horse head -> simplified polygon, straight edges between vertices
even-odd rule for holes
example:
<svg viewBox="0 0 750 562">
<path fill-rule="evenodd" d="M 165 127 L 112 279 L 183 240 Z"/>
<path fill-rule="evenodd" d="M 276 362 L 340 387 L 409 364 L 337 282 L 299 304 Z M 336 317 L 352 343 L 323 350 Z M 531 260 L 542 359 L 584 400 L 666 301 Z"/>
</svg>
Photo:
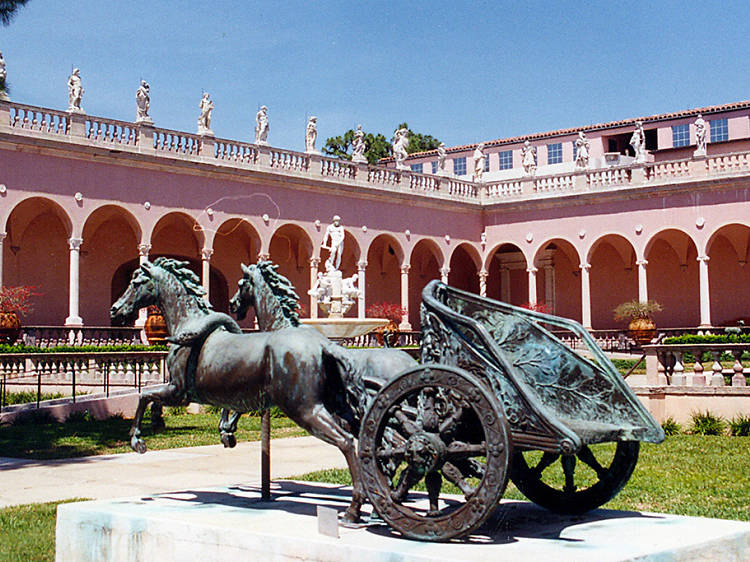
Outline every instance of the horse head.
<svg viewBox="0 0 750 562">
<path fill-rule="evenodd" d="M 135 270 L 132 276 L 130 283 L 123 294 L 112 306 L 110 310 L 111 319 L 116 323 L 124 323 L 136 314 L 139 309 L 157 303 L 158 297 L 158 291 L 153 279 L 151 268 L 153 267 L 151 263 L 146 261 Z"/>
<path fill-rule="evenodd" d="M 256 266 L 248 266 L 241 264 L 243 276 L 238 282 L 238 287 L 237 291 L 230 301 L 229 306 L 231 312 L 235 315 L 238 320 L 242 320 L 246 317 L 248 309 L 255 306 L 254 282 L 251 268 Z"/>
</svg>

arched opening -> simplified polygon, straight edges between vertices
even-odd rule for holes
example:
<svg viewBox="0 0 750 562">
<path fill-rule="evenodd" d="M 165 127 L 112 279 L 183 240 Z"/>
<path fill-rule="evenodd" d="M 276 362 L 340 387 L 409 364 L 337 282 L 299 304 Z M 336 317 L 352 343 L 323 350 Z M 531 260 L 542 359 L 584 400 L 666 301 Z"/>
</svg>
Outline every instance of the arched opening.
<svg viewBox="0 0 750 562">
<path fill-rule="evenodd" d="M 697 251 L 694 241 L 685 233 L 674 228 L 658 232 L 648 243 L 645 254 L 647 262 L 648 298 L 662 304 L 663 311 L 656 316 L 657 325 L 663 327 L 689 327 L 698 326 L 700 322 L 699 281 L 699 268 L 697 260 Z"/>
<path fill-rule="evenodd" d="M 403 262 L 403 251 L 399 243 L 392 235 L 381 234 L 370 242 L 367 254 L 366 281 L 366 288 L 365 297 L 367 306 L 377 303 L 387 303 L 401 305 L 401 293 L 400 286 L 401 266 Z"/>
<path fill-rule="evenodd" d="M 295 224 L 285 224 L 275 231 L 271 240 L 269 248 L 271 261 L 279 266 L 278 271 L 291 281 L 300 297 L 300 303 L 302 307 L 303 316 L 310 317 L 308 292 L 310 288 L 310 259 L 312 255 L 312 242 L 305 230 Z"/>
<path fill-rule="evenodd" d="M 478 272 L 481 266 L 481 259 L 476 249 L 469 244 L 463 243 L 456 247 L 451 256 L 449 264 L 450 269 L 448 279 L 448 284 L 462 290 L 478 294 L 480 290 Z"/>
<path fill-rule="evenodd" d="M 550 240 L 541 245 L 535 257 L 534 264 L 537 269 L 536 279 L 537 283 L 537 302 L 544 305 L 549 312 L 556 315 L 580 321 L 582 316 L 581 299 L 580 258 L 576 248 L 566 240 L 557 238 Z"/>
<path fill-rule="evenodd" d="M 596 329 L 614 329 L 621 328 L 622 324 L 615 321 L 613 317 L 613 311 L 619 304 L 638 298 L 638 275 L 634 248 L 624 236 L 613 234 L 609 234 L 596 240 L 589 251 L 589 257 L 588 262 L 591 266 L 589 274 L 591 302 L 591 317 L 592 327 Z"/>
<path fill-rule="evenodd" d="M 488 272 L 487 285 L 487 296 L 491 298 L 519 306 L 528 302 L 528 284 L 527 261 L 519 246 L 509 243 L 498 245 L 491 253 L 486 268 Z"/>
<path fill-rule="evenodd" d="M 746 294 L 746 288 L 750 286 L 750 266 L 747 265 L 750 245 L 750 227 L 740 224 L 729 224 L 718 229 L 712 236 L 707 245 L 710 298 L 711 324 L 718 326 L 736 326 L 739 320 L 743 320 L 746 325 L 750 325 L 750 301 Z"/>
<path fill-rule="evenodd" d="M 83 241 L 80 252 L 80 305 L 81 315 L 88 325 L 101 326 L 110 326 L 109 310 L 112 303 L 111 286 L 116 271 L 125 263 L 138 261 L 138 251 L 137 246 L 141 238 L 141 231 L 137 221 L 126 209 L 113 205 L 106 205 L 95 210 L 86 220 L 82 235 Z"/>
<path fill-rule="evenodd" d="M 164 256 L 188 260 L 194 259 L 200 261 L 200 250 L 203 246 L 204 236 L 201 228 L 195 220 L 187 214 L 179 212 L 172 212 L 162 217 L 154 227 L 150 241 L 151 246 L 150 253 L 151 257 Z"/>
<path fill-rule="evenodd" d="M 40 294 L 33 301 L 33 310 L 22 319 L 25 325 L 63 325 L 68 314 L 69 272 L 69 242 L 72 232 L 72 223 L 65 211 L 55 202 L 45 198 L 33 197 L 20 202 L 9 215 L 5 228 L 7 235 L 3 243 L 3 285 L 8 286 L 30 285 L 36 287 L 35 292 Z"/>
<path fill-rule="evenodd" d="M 409 308 L 410 316 L 409 321 L 414 329 L 418 329 L 420 322 L 419 312 L 422 298 L 422 291 L 429 281 L 441 278 L 440 270 L 443 265 L 443 256 L 437 244 L 432 239 L 422 239 L 413 248 L 410 259 L 409 282 Z"/>
</svg>

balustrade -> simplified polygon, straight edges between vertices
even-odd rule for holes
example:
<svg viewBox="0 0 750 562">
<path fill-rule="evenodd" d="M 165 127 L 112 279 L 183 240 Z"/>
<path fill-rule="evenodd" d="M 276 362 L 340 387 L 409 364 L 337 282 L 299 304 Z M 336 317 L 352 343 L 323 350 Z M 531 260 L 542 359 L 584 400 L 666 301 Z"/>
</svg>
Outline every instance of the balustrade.
<svg viewBox="0 0 750 562">
<path fill-rule="evenodd" d="M 32 131 L 62 135 L 66 135 L 69 130 L 69 113 L 18 104 L 12 104 L 10 107 L 10 120 L 9 124 L 11 128 Z"/>
<path fill-rule="evenodd" d="M 627 185 L 631 184 L 632 172 L 630 168 L 618 167 L 592 171 L 587 172 L 586 177 L 587 186 L 589 190 L 595 190 L 599 188 Z"/>
<path fill-rule="evenodd" d="M 742 363 L 742 355 L 750 350 L 750 344 L 666 344 L 644 346 L 644 352 L 647 357 L 647 380 L 653 385 L 692 386 L 725 386 L 728 378 L 732 387 L 743 387 L 747 385 L 746 375 L 750 373 L 750 368 L 746 369 Z M 722 359 L 726 360 L 730 356 L 731 368 L 725 368 L 722 364 Z M 655 361 L 649 361 L 648 357 L 655 358 Z M 693 357 L 688 361 L 689 354 Z"/>
<path fill-rule="evenodd" d="M 250 164 L 256 164 L 258 157 L 258 150 L 256 146 L 251 144 L 228 140 L 215 139 L 214 156 L 217 160 L 228 162 Z"/>
<path fill-rule="evenodd" d="M 746 152 L 744 153 L 738 153 L 722 155 L 712 156 L 707 159 L 708 170 L 709 174 L 717 174 L 750 171 L 750 154 Z"/>
<path fill-rule="evenodd" d="M 410 175 L 410 189 L 417 191 L 427 192 L 438 191 L 440 187 L 440 182 L 439 177 L 412 172 Z"/>
<path fill-rule="evenodd" d="M 574 187 L 574 175 L 570 174 L 568 175 L 562 175 L 538 177 L 534 182 L 534 191 L 538 193 L 547 193 L 554 192 L 571 191 Z"/>
<path fill-rule="evenodd" d="M 91 345 L 95 346 L 114 345 L 139 345 L 143 343 L 142 332 L 141 328 L 119 327 L 82 327 L 76 328 L 60 326 L 23 326 L 19 340 L 25 345 L 40 347 L 69 346 L 78 346 Z"/>
<path fill-rule="evenodd" d="M 86 120 L 86 138 L 92 141 L 100 143 L 129 146 L 137 146 L 138 139 L 136 126 L 131 123 L 92 117 Z"/>
<path fill-rule="evenodd" d="M 448 191 L 450 195 L 468 198 L 477 198 L 477 185 L 469 181 L 461 180 L 454 178 L 449 178 L 448 187 Z"/>
<path fill-rule="evenodd" d="M 368 172 L 368 183 L 388 185 L 399 185 L 401 177 L 400 171 L 391 168 L 369 167 Z"/>
<path fill-rule="evenodd" d="M 321 161 L 321 176 L 353 180 L 356 176 L 356 166 L 346 161 L 338 159 L 322 158 Z"/>
<path fill-rule="evenodd" d="M 297 171 L 305 171 L 309 170 L 310 164 L 310 156 L 306 154 L 273 148 L 270 148 L 270 167 L 272 168 Z"/>
<path fill-rule="evenodd" d="M 645 167 L 648 181 L 655 181 L 678 178 L 687 177 L 691 175 L 689 160 L 679 160 L 675 161 L 658 162 Z"/>
<path fill-rule="evenodd" d="M 508 180 L 486 184 L 487 193 L 488 197 L 493 198 L 493 197 L 500 198 L 520 196 L 523 192 L 523 181 L 519 179 L 515 180 Z"/>
<path fill-rule="evenodd" d="M 154 129 L 154 149 L 158 152 L 164 152 L 172 154 L 180 154 L 196 156 L 200 154 L 201 145 L 202 141 L 200 136 L 162 129 Z"/>
</svg>

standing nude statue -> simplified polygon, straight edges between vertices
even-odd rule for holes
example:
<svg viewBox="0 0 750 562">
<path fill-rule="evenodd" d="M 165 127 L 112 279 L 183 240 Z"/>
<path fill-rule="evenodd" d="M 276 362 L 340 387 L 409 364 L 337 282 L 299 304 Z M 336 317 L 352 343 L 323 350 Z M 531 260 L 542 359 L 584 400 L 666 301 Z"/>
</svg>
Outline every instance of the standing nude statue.
<svg viewBox="0 0 750 562">
<path fill-rule="evenodd" d="M 483 151 L 485 146 L 484 143 L 479 143 L 476 148 L 473 154 L 473 162 L 474 166 L 473 177 L 474 181 L 478 182 L 482 182 L 483 174 L 485 170 L 486 160 L 487 157 Z"/>
<path fill-rule="evenodd" d="M 269 130 L 269 124 L 267 112 L 267 108 L 264 104 L 256 114 L 255 143 L 255 144 L 264 145 L 268 145 L 267 139 Z"/>
<path fill-rule="evenodd" d="M 707 152 L 707 130 L 706 121 L 703 119 L 701 114 L 698 114 L 697 118 L 694 124 L 696 133 L 696 149 L 694 152 L 694 156 L 706 156 Z"/>
<path fill-rule="evenodd" d="M 635 155 L 635 163 L 646 163 L 647 151 L 645 147 L 645 134 L 643 129 L 643 125 L 641 121 L 636 121 L 635 129 L 629 143 L 633 148 Z"/>
<path fill-rule="evenodd" d="M 332 224 L 327 226 L 321 248 L 330 250 L 330 255 L 325 265 L 330 264 L 334 270 L 339 270 L 344 244 L 345 232 L 339 216 L 335 215 L 332 220 Z M 330 238 L 330 244 L 327 243 Z"/>
<path fill-rule="evenodd" d="M 154 123 L 148 113 L 150 106 L 150 86 L 145 80 L 141 80 L 141 83 L 136 93 L 137 114 L 136 123 Z"/>
<path fill-rule="evenodd" d="M 206 91 L 203 95 L 199 105 L 200 111 L 200 115 L 198 119 L 198 134 L 207 135 L 213 135 L 210 125 L 214 104 L 212 100 L 210 100 L 210 94 Z"/>
<path fill-rule="evenodd" d="M 353 147 L 352 157 L 352 161 L 356 163 L 365 163 L 368 161 L 364 155 L 366 147 L 364 139 L 365 134 L 362 129 L 362 125 L 358 125 L 356 130 L 354 134 L 354 138 L 352 143 Z"/>
<path fill-rule="evenodd" d="M 309 118 L 306 128 L 305 137 L 305 152 L 312 154 L 317 154 L 315 147 L 317 136 L 317 117 L 313 116 Z"/>
<path fill-rule="evenodd" d="M 444 143 L 441 142 L 437 149 L 437 154 L 438 158 L 437 163 L 437 175 L 446 175 L 446 171 L 445 166 L 447 155 L 447 151 Z"/>
<path fill-rule="evenodd" d="M 67 82 L 69 93 L 69 103 L 68 112 L 84 113 L 81 107 L 82 95 L 84 91 L 82 87 L 82 81 L 80 75 L 80 70 L 75 67 Z"/>
</svg>

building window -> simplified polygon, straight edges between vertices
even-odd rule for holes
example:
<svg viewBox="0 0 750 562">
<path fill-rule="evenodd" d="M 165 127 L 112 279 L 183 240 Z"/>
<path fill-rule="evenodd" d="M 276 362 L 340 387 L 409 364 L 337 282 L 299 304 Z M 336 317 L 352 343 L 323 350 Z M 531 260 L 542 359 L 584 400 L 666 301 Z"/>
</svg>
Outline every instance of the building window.
<svg viewBox="0 0 750 562">
<path fill-rule="evenodd" d="M 466 157 L 461 157 L 459 158 L 453 158 L 453 169 L 454 175 L 461 176 L 466 175 L 467 171 L 466 166 Z"/>
<path fill-rule="evenodd" d="M 490 166 L 490 154 L 487 154 L 485 155 L 484 172 L 489 172 Z"/>
<path fill-rule="evenodd" d="M 438 163 L 437 161 L 432 161 L 431 164 L 432 174 L 436 174 L 437 173 Z"/>
<path fill-rule="evenodd" d="M 499 152 L 499 169 L 503 170 L 506 169 L 513 169 L 513 153 L 511 149 L 506 151 Z"/>
<path fill-rule="evenodd" d="M 681 125 L 676 125 L 672 126 L 673 147 L 679 147 L 688 146 L 690 143 L 689 124 L 683 124 Z"/>
<path fill-rule="evenodd" d="M 727 117 L 723 119 L 709 120 L 710 132 L 710 142 L 718 142 L 725 141 L 729 140 L 728 135 L 728 122 Z"/>
<path fill-rule="evenodd" d="M 547 145 L 547 163 L 551 164 L 562 163 L 562 143 L 556 143 Z"/>
<path fill-rule="evenodd" d="M 423 164 L 421 163 L 417 163 L 419 164 L 411 164 L 411 170 L 418 173 L 423 173 Z"/>
</svg>

